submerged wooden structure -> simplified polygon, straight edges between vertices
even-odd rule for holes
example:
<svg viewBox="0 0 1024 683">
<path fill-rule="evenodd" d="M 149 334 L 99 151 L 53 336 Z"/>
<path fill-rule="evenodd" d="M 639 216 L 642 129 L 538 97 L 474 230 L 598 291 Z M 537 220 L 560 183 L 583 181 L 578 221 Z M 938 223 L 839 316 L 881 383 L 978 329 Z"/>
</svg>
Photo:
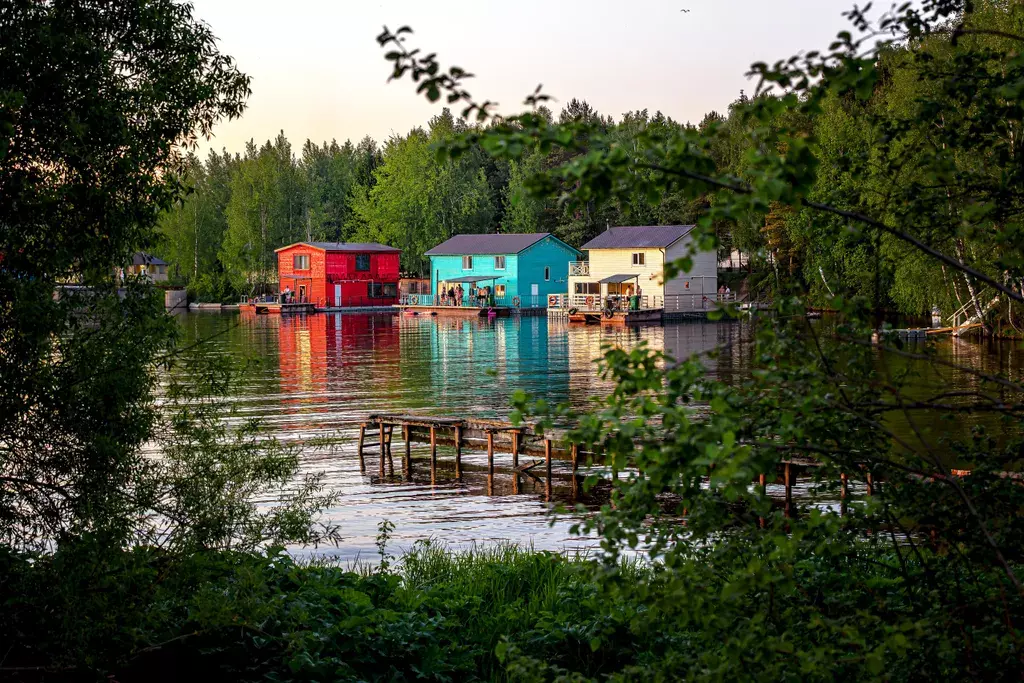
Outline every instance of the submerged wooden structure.
<svg viewBox="0 0 1024 683">
<path fill-rule="evenodd" d="M 546 498 L 551 499 L 553 472 L 553 459 L 570 461 L 573 490 L 579 485 L 577 477 L 580 453 L 576 447 L 565 449 L 560 433 L 549 432 L 541 434 L 530 425 L 516 425 L 503 421 L 400 414 L 376 414 L 360 425 L 358 449 L 361 471 L 366 469 L 365 454 L 368 430 L 372 439 L 375 435 L 379 451 L 378 473 L 381 478 L 395 473 L 392 446 L 395 429 L 399 428 L 404 447 L 402 470 L 405 479 L 412 479 L 411 443 L 430 444 L 430 476 L 432 485 L 437 482 L 438 446 L 454 447 L 455 479 L 461 480 L 463 473 L 462 450 L 486 451 L 488 455 L 487 474 L 492 479 L 496 471 L 514 474 L 513 490 L 517 492 L 520 475 L 540 480 L 533 470 L 543 464 Z M 510 462 L 495 463 L 497 454 L 511 455 Z"/>
<path fill-rule="evenodd" d="M 565 431 L 549 430 L 542 433 L 530 424 L 515 425 L 507 421 L 408 414 L 372 414 L 359 426 L 358 454 L 361 472 L 367 472 L 366 451 L 376 445 L 378 455 L 377 472 L 380 479 L 395 475 L 393 445 L 396 429 L 404 446 L 401 465 L 403 479 L 412 481 L 413 469 L 411 447 L 413 443 L 430 444 L 429 464 L 431 485 L 438 483 L 438 446 L 454 448 L 455 481 L 461 481 L 465 472 L 462 460 L 463 451 L 487 452 L 488 493 L 493 492 L 494 473 L 512 474 L 513 493 L 518 493 L 520 477 L 529 477 L 545 485 L 545 500 L 552 501 L 553 479 L 569 479 L 574 499 L 578 492 L 581 458 L 587 461 L 600 454 L 582 450 L 576 444 L 566 445 Z M 759 474 L 755 481 L 765 496 L 768 484 L 784 486 L 784 510 L 787 517 L 793 513 L 793 490 L 800 473 L 822 466 L 816 459 L 794 457 L 781 461 L 776 472 Z M 849 496 L 849 479 L 846 473 L 840 475 L 840 498 L 844 509 Z M 877 483 L 871 473 L 866 473 L 866 494 L 872 496 Z M 561 462 L 558 468 L 553 467 L 555 461 Z"/>
</svg>

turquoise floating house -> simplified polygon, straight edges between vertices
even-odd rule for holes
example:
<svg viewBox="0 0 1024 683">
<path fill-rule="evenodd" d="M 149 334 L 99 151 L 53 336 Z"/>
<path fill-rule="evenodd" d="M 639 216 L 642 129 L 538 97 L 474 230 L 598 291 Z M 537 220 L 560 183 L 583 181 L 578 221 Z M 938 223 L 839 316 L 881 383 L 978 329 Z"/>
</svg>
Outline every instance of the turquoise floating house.
<svg viewBox="0 0 1024 683">
<path fill-rule="evenodd" d="M 431 264 L 431 290 L 434 294 L 433 305 L 521 307 L 526 308 L 546 307 L 549 295 L 568 293 L 569 263 L 580 260 L 581 252 L 548 233 L 525 234 L 470 234 L 458 235 L 426 252 Z M 447 295 L 454 290 L 456 297 Z"/>
</svg>

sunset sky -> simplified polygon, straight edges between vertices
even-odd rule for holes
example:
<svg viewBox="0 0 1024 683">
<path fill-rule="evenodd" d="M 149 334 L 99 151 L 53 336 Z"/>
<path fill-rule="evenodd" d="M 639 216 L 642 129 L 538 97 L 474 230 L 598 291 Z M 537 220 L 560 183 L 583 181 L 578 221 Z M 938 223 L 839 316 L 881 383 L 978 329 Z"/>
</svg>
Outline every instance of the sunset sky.
<svg viewBox="0 0 1024 683">
<path fill-rule="evenodd" d="M 502 114 L 522 110 L 522 99 L 540 83 L 557 101 L 550 105 L 557 112 L 571 97 L 586 99 L 600 112 L 618 117 L 625 111 L 639 109 L 659 110 L 681 121 L 699 121 L 707 110 L 724 110 L 742 89 L 753 90 L 755 84 L 745 77 L 750 63 L 787 57 L 799 50 L 824 49 L 839 30 L 849 27 L 842 14 L 855 0 L 617 0 L 523 0 L 497 3 L 486 0 L 365 0 L 194 0 L 195 14 L 213 28 L 223 51 L 235 57 L 241 69 L 252 77 L 252 95 L 243 118 L 218 126 L 214 140 L 201 143 L 203 157 L 211 147 L 239 151 L 250 137 L 261 143 L 283 129 L 296 148 L 305 140 L 358 139 L 367 133 L 379 141 L 424 123 L 440 109 L 414 94 L 411 82 L 387 84 L 389 69 L 375 40 L 382 26 L 410 25 L 416 32 L 409 43 L 437 53 L 443 65 L 458 65 L 477 74 L 468 84 L 474 97 L 499 101 Z"/>
</svg>

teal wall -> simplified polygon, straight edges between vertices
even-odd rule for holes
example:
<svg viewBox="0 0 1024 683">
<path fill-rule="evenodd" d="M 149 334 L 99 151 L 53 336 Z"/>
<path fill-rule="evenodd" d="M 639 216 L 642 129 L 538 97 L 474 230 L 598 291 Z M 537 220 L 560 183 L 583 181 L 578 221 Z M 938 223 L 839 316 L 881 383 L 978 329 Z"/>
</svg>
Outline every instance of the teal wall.
<svg viewBox="0 0 1024 683">
<path fill-rule="evenodd" d="M 549 235 L 518 254 L 506 254 L 506 266 L 504 270 L 494 269 L 494 255 L 473 255 L 473 268 L 467 271 L 462 269 L 462 256 L 431 256 L 431 291 L 439 293 L 438 282 L 473 275 L 498 278 L 493 284 L 506 286 L 506 297 L 524 297 L 530 295 L 532 284 L 536 283 L 544 305 L 548 294 L 567 293 L 568 263 L 582 258 L 581 253 Z M 550 267 L 550 279 L 546 281 L 544 277 L 544 267 Z"/>
<path fill-rule="evenodd" d="M 539 294 L 542 298 L 541 305 L 546 305 L 546 297 L 550 294 L 564 294 L 568 292 L 568 278 L 569 262 L 582 260 L 582 253 L 553 237 L 549 236 L 520 253 L 519 278 L 520 296 L 528 296 L 531 292 L 531 284 L 536 283 L 539 287 Z M 545 266 L 550 268 L 549 279 L 545 281 L 544 274 Z"/>
</svg>

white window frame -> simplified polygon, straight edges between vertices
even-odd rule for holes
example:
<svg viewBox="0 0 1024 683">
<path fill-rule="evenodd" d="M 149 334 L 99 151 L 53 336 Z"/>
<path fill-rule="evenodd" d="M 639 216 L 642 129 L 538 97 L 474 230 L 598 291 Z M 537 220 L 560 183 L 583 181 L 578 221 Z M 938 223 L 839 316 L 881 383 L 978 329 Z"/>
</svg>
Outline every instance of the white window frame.
<svg viewBox="0 0 1024 683">
<path fill-rule="evenodd" d="M 633 252 L 632 257 L 632 266 L 637 267 L 645 266 L 645 252 Z"/>
<path fill-rule="evenodd" d="M 502 284 L 496 284 L 494 288 L 495 290 L 495 296 L 499 298 L 505 297 L 507 292 L 506 285 Z"/>
<path fill-rule="evenodd" d="M 293 254 L 293 271 L 303 271 L 310 270 L 310 258 L 308 254 Z"/>
<path fill-rule="evenodd" d="M 545 266 L 544 271 L 544 280 L 546 281 L 550 281 L 550 279 L 551 271 L 550 266 Z"/>
<path fill-rule="evenodd" d="M 473 257 L 470 255 L 462 255 L 462 270 L 472 270 L 473 266 Z"/>
<path fill-rule="evenodd" d="M 495 270 L 506 270 L 506 257 L 503 255 L 496 255 L 494 258 L 494 266 Z"/>
</svg>

